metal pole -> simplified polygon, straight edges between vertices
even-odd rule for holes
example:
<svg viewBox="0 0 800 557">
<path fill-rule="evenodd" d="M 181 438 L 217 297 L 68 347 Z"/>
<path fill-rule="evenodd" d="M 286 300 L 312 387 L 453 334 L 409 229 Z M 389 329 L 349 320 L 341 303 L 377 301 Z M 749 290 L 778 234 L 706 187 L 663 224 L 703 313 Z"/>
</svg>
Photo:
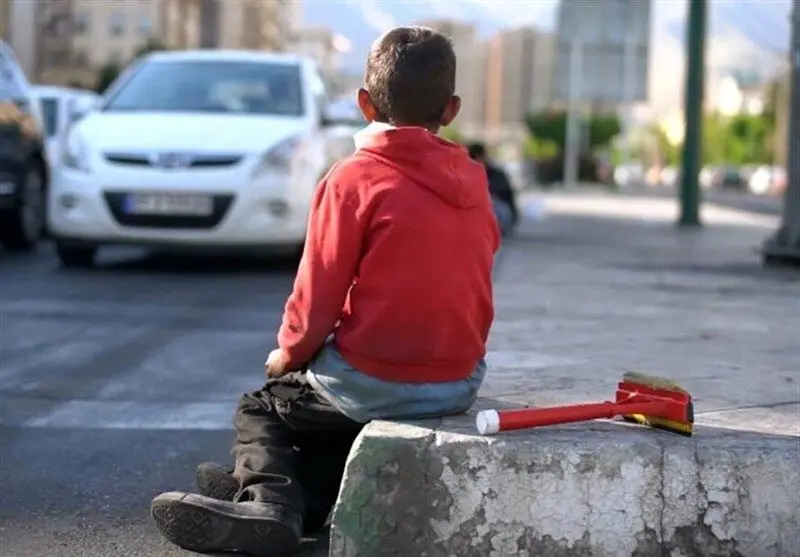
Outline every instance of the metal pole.
<svg viewBox="0 0 800 557">
<path fill-rule="evenodd" d="M 680 213 L 679 226 L 700 226 L 699 212 L 700 200 L 699 175 L 702 158 L 702 129 L 705 71 L 705 45 L 707 21 L 707 0 L 689 0 L 689 19 L 687 33 L 687 64 L 685 102 L 685 136 L 683 151 L 680 197 Z"/>
<path fill-rule="evenodd" d="M 581 138 L 580 133 L 580 104 L 582 93 L 583 42 L 579 40 L 574 40 L 569 43 L 570 52 L 569 61 L 569 103 L 567 116 L 564 161 L 564 177 L 563 182 L 565 187 L 578 185 L 579 175 L 579 155 Z"/>
<path fill-rule="evenodd" d="M 634 90 L 635 82 L 636 45 L 634 37 L 629 35 L 625 37 L 624 48 L 623 73 L 623 106 L 622 115 L 625 128 L 625 141 L 623 142 L 622 157 L 622 164 L 630 164 L 631 154 L 630 136 L 633 126 L 633 105 L 635 94 Z"/>
<path fill-rule="evenodd" d="M 800 262 L 800 0 L 794 0 L 792 16 L 792 41 L 790 47 L 789 110 L 787 173 L 787 183 L 783 203 L 782 222 L 777 232 L 765 242 L 762 252 L 765 263 L 774 262 Z"/>
</svg>

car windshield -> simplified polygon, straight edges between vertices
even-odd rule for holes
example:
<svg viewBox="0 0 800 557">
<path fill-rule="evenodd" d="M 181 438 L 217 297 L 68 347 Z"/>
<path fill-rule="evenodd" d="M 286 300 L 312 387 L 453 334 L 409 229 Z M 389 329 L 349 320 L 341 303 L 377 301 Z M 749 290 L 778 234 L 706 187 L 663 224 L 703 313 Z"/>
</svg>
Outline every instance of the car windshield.
<svg viewBox="0 0 800 557">
<path fill-rule="evenodd" d="M 50 97 L 43 97 L 40 101 L 44 126 L 47 137 L 50 138 L 57 136 L 58 124 L 58 103 L 57 99 Z"/>
<path fill-rule="evenodd" d="M 245 115 L 268 115 L 299 116 L 303 115 L 303 101 L 299 65 L 258 62 L 212 61 L 151 61 L 143 64 L 104 106 L 104 111 L 137 111 L 225 113 Z"/>
</svg>

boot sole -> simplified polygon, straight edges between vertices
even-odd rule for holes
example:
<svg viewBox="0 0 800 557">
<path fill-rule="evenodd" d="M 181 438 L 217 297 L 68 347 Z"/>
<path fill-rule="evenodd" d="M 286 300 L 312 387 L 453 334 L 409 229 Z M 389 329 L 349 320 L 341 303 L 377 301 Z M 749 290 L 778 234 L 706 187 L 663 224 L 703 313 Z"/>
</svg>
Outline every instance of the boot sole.
<svg viewBox="0 0 800 557">
<path fill-rule="evenodd" d="M 286 554 L 297 550 L 300 541 L 290 527 L 274 520 L 244 517 L 230 514 L 185 501 L 180 496 L 173 499 L 161 498 L 151 504 L 151 515 L 160 532 L 169 540 L 184 549 L 201 553 L 241 551 L 257 557 L 282 557 Z"/>
</svg>

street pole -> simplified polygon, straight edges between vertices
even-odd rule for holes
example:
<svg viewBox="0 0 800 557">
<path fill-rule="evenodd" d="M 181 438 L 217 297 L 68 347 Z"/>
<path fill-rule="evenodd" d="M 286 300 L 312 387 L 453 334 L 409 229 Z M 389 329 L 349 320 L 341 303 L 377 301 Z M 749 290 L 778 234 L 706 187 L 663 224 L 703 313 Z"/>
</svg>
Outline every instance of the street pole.
<svg viewBox="0 0 800 557">
<path fill-rule="evenodd" d="M 705 45 L 707 21 L 707 0 L 689 0 L 689 16 L 687 32 L 687 66 L 685 92 L 685 137 L 683 147 L 680 198 L 680 226 L 700 226 L 699 214 L 700 198 L 699 178 L 702 156 L 702 126 L 705 76 Z"/>
<path fill-rule="evenodd" d="M 635 94 L 634 88 L 635 84 L 636 62 L 637 56 L 635 39 L 629 35 L 625 39 L 624 47 L 623 74 L 623 105 L 622 114 L 625 130 L 625 141 L 623 142 L 622 159 L 622 164 L 629 164 L 632 158 L 631 147 L 631 133 L 633 126 L 633 105 Z"/>
<path fill-rule="evenodd" d="M 777 262 L 796 263 L 800 262 L 800 0 L 793 0 L 792 23 L 792 36 L 790 48 L 789 110 L 787 172 L 787 183 L 784 195 L 781 225 L 775 234 L 764 243 L 762 254 L 765 263 Z"/>
<path fill-rule="evenodd" d="M 563 181 L 565 187 L 578 185 L 579 175 L 579 156 L 581 140 L 580 104 L 582 95 L 583 51 L 584 46 L 582 41 L 578 39 L 569 42 L 569 60 L 568 109 L 566 127 Z"/>
</svg>

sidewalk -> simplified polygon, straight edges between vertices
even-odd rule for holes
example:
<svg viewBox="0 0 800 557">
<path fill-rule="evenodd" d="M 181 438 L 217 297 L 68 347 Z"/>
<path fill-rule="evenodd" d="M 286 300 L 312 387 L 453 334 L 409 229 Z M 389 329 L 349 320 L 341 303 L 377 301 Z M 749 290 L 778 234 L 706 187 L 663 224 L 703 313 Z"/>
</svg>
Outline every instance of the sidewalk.
<svg viewBox="0 0 800 557">
<path fill-rule="evenodd" d="M 545 220 L 526 223 L 518 237 L 507 244 L 498 263 L 496 286 L 497 315 L 490 342 L 490 370 L 478 407 L 489 408 L 605 400 L 611 397 L 621 374 L 629 369 L 668 377 L 684 385 L 695 397 L 697 433 L 692 439 L 617 424 L 599 422 L 482 437 L 475 433 L 474 416 L 415 424 L 373 423 L 361 436 L 351 455 L 334 522 L 331 556 L 412 555 L 475 557 L 522 555 L 795 555 L 800 554 L 800 490 L 797 484 L 800 417 L 800 284 L 797 273 L 761 270 L 758 247 L 777 225 L 777 218 L 706 206 L 702 230 L 677 230 L 674 201 L 625 197 L 606 193 L 565 192 L 537 197 L 545 202 Z"/>
</svg>

